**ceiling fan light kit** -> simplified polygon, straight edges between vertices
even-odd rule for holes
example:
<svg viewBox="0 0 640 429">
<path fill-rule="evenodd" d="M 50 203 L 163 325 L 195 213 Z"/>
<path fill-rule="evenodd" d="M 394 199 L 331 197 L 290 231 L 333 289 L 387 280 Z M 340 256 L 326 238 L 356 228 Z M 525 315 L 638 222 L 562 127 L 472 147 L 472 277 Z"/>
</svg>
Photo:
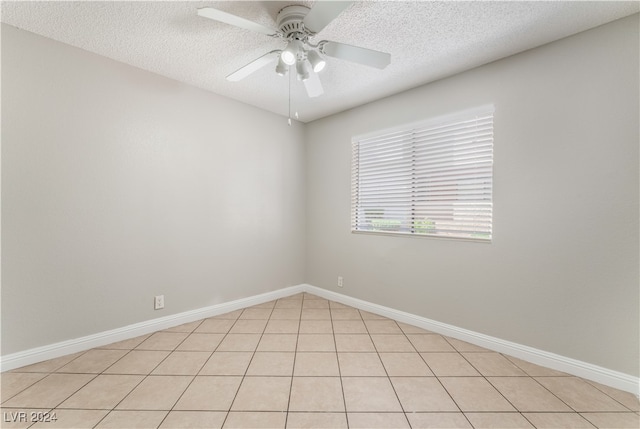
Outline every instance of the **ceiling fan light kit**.
<svg viewBox="0 0 640 429">
<path fill-rule="evenodd" d="M 276 17 L 277 30 L 214 8 L 207 7 L 198 9 L 197 14 L 203 17 L 287 41 L 287 45 L 283 49 L 271 51 L 246 65 L 227 76 L 228 81 L 239 81 L 267 65 L 277 60 L 276 73 L 281 76 L 287 75 L 290 67 L 295 65 L 297 78 L 305 84 L 305 88 L 309 97 L 317 97 L 324 93 L 318 74 L 326 67 L 324 55 L 358 63 L 367 66 L 383 69 L 390 63 L 391 56 L 387 53 L 331 41 L 322 40 L 315 44 L 310 41 L 324 28 L 354 2 L 350 1 L 321 1 L 317 0 L 311 9 L 300 5 L 285 6 Z"/>
<path fill-rule="evenodd" d="M 308 39 L 315 34 L 305 28 L 303 21 L 310 9 L 304 6 L 292 5 L 284 8 L 279 12 L 276 21 L 280 36 L 289 41 L 288 44 L 281 54 L 281 58 L 284 63 L 289 66 L 296 65 L 297 80 L 301 81 L 305 81 L 309 78 L 310 72 L 310 66 L 317 72 L 311 63 L 309 63 L 309 54 L 315 54 L 314 58 L 318 58 L 319 54 L 314 50 L 315 46 L 310 43 Z"/>
</svg>

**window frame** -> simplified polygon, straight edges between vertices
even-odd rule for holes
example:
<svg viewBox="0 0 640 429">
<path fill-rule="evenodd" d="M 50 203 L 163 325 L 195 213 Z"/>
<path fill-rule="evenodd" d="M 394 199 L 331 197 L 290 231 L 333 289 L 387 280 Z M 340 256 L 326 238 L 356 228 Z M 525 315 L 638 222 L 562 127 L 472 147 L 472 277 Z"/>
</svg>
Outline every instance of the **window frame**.
<svg viewBox="0 0 640 429">
<path fill-rule="evenodd" d="M 493 239 L 493 196 L 495 109 L 494 104 L 487 104 L 478 107 L 379 130 L 352 137 L 351 184 L 351 211 L 350 228 L 352 233 L 391 236 L 430 238 L 487 243 L 491 243 Z M 404 215 L 404 220 L 399 220 L 398 230 L 363 229 L 364 222 L 358 221 L 362 216 L 362 212 L 367 210 L 359 196 L 362 192 L 360 149 L 360 145 L 371 141 L 382 140 L 393 134 L 403 133 L 414 136 L 418 133 L 444 126 L 453 126 L 465 121 L 471 121 L 478 118 L 488 118 L 490 140 L 488 152 L 490 156 L 488 165 L 489 173 L 480 174 L 475 180 L 482 182 L 484 189 L 478 193 L 485 201 L 478 201 L 473 213 L 483 213 L 481 217 L 489 220 L 476 224 L 488 228 L 488 232 L 479 230 L 467 232 L 442 230 L 432 233 L 415 231 L 420 216 L 424 216 L 428 228 L 436 223 L 425 215 L 416 214 L 416 205 L 428 201 L 434 202 L 433 196 L 429 197 L 424 196 L 425 191 L 417 191 L 419 182 L 422 186 L 431 182 L 425 179 L 425 172 L 430 172 L 427 167 L 418 172 L 415 167 L 416 159 L 416 148 L 421 149 L 417 142 L 409 143 L 416 137 L 407 137 L 404 146 L 412 151 L 411 160 L 411 185 L 405 193 L 410 193 L 411 213 Z M 459 193 L 450 202 L 450 210 L 455 211 L 456 202 L 464 201 Z M 456 223 L 454 211 L 450 219 L 442 222 L 451 225 Z M 451 156 L 455 157 L 454 139 L 450 139 Z M 381 221 L 395 221 L 393 216 L 386 217 L 382 214 Z M 422 194 L 419 201 L 414 198 L 418 194 Z M 407 157 L 399 160 L 406 163 Z M 420 176 L 417 180 L 416 173 Z"/>
</svg>

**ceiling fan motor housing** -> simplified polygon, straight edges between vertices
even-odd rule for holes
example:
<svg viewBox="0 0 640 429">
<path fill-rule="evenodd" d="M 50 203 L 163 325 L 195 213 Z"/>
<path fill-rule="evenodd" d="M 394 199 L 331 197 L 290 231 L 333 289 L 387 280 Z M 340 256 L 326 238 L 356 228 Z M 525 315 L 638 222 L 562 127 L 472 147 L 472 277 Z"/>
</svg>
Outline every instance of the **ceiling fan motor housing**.
<svg viewBox="0 0 640 429">
<path fill-rule="evenodd" d="M 306 16 L 310 9 L 304 6 L 296 5 L 290 5 L 282 9 L 278 14 L 276 19 L 277 27 L 287 40 L 294 40 L 296 39 L 306 43 L 308 38 L 314 34 L 304 27 L 303 22 L 304 17 Z"/>
</svg>

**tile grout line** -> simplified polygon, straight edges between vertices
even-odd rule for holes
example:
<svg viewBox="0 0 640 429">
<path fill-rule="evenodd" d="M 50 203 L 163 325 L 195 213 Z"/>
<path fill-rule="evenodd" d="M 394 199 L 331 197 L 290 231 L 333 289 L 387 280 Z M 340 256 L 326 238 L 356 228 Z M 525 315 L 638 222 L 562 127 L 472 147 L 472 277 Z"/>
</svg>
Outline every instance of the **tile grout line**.
<svg viewBox="0 0 640 429">
<path fill-rule="evenodd" d="M 453 396 L 444 385 L 437 374 L 433 370 L 426 361 L 422 355 L 422 352 L 419 352 L 415 345 L 411 341 L 406 332 L 401 328 L 400 328 L 403 334 L 407 340 L 412 346 L 418 355 L 433 374 L 436 379 L 440 385 L 447 394 L 451 400 L 465 419 L 469 424 L 472 429 L 474 426 L 468 417 L 457 402 L 453 397 Z M 451 344 L 447 341 L 445 336 L 441 336 L 453 349 L 458 355 L 462 356 L 460 352 Z"/>
<path fill-rule="evenodd" d="M 52 374 L 53 373 L 44 373 L 45 375 L 39 379 L 21 389 L 12 395 L 5 399 L 0 402 L 0 406 L 4 406 L 4 404 L 32 386 L 48 377 L 48 376 Z M 21 374 L 31 374 L 25 372 Z M 36 373 L 39 374 L 41 373 Z"/>
<path fill-rule="evenodd" d="M 98 373 L 90 380 L 66 398 L 55 407 L 50 410 L 52 411 L 56 409 L 67 400 L 77 393 L 83 388 L 87 386 L 90 382 L 96 379 L 112 366 L 129 354 L 136 348 L 134 347 L 133 349 L 129 349 L 125 354 L 102 370 L 100 373 Z M 91 350 L 102 350 L 98 348 L 94 348 L 96 349 L 91 349 L 84 352 L 80 355 L 50 373 L 50 375 L 61 369 L 65 366 L 71 363 L 79 358 L 84 355 Z M 154 334 L 151 333 L 138 343 L 137 347 Z M 98 425 L 112 410 L 108 410 L 108 412 L 98 421 L 94 427 Z M 144 376 L 141 381 L 133 387 L 129 393 L 139 385 L 144 379 Z M 34 423 L 28 427 L 32 427 L 35 423 Z M 109 350 L 108 348 L 103 350 Z M 125 397 L 129 395 L 127 394 Z"/>
<path fill-rule="evenodd" d="M 537 379 L 515 363 L 509 359 L 501 353 L 499 354 L 504 357 L 515 366 L 526 374 L 530 378 L 548 392 L 554 397 L 567 406 L 573 412 L 577 413 L 578 411 L 576 410 L 557 395 L 541 383 Z M 528 420 L 522 411 L 523 417 Z M 486 380 L 490 383 L 498 390 L 489 380 Z M 529 422 L 532 424 L 533 426 L 533 422 Z"/>
<path fill-rule="evenodd" d="M 372 343 L 377 356 L 385 372 L 387 379 L 393 390 L 400 407 L 410 429 L 412 428 L 412 426 L 405 409 L 400 399 L 395 387 L 381 358 L 378 348 L 373 340 L 369 327 L 363 317 L 363 322 L 369 338 Z M 394 324 L 403 332 L 397 324 L 397 322 L 393 321 Z M 413 344 L 407 339 L 413 348 Z M 362 318 L 362 314 L 360 311 L 360 315 Z"/>
<path fill-rule="evenodd" d="M 58 407 L 82 389 L 101 375 L 102 375 L 106 368 L 101 371 L 102 372 L 96 373 L 57 373 L 58 370 L 69 364 L 87 353 L 90 350 L 88 350 L 83 353 L 57 369 L 53 371 L 47 376 L 42 379 L 43 380 L 54 374 L 58 374 L 62 375 L 64 374 L 79 375 L 92 375 L 93 377 L 79 387 L 50 409 L 49 412 L 53 412 Z M 28 426 L 29 428 L 33 426 L 39 422 L 32 422 L 32 424 Z M 107 368 L 111 366 L 110 364 Z M 32 406 L 28 408 L 33 408 Z"/>
<path fill-rule="evenodd" d="M 597 383 L 586 379 L 581 379 L 583 380 L 592 386 L 596 389 L 610 398 L 622 406 L 626 408 L 630 412 L 634 412 L 634 413 L 638 412 L 631 409 L 606 392 L 605 390 L 599 388 L 598 385 L 597 385 L 593 383 Z M 640 408 L 639 406 L 639 410 L 640 412 Z"/>
<path fill-rule="evenodd" d="M 271 309 L 269 316 L 266 320 L 265 325 L 256 344 L 250 359 L 245 370 L 241 380 L 236 391 L 233 399 L 229 405 L 229 408 L 221 426 L 224 427 L 230 415 L 232 407 L 236 400 L 239 392 L 247 376 L 247 373 L 250 367 L 260 342 L 261 341 L 276 304 L 278 300 Z M 230 334 L 233 328 L 244 312 L 248 308 L 245 308 L 240 314 L 225 336 Z M 218 346 L 219 347 L 222 343 L 223 339 Z"/>
<path fill-rule="evenodd" d="M 300 312 L 298 322 L 298 326 L 296 336 L 296 341 L 294 351 L 293 353 L 294 357 L 293 363 L 291 371 L 291 379 L 287 404 L 287 407 L 285 415 L 285 422 L 284 427 L 286 428 L 288 421 L 289 413 L 291 402 L 292 390 L 295 373 L 295 369 L 297 357 L 297 351 L 299 340 L 301 320 L 304 303 L 304 293 L 302 301 L 300 308 Z"/>
<path fill-rule="evenodd" d="M 215 347 L 213 351 L 210 352 L 209 357 L 205 361 L 200 368 L 193 377 L 186 387 L 178 397 L 174 403 L 158 425 L 158 429 L 162 425 L 189 388 L 191 386 L 207 363 L 211 358 L 222 342 L 226 337 L 239 318 L 242 313 L 241 313 L 229 329 L 229 331 L 223 335 L 219 342 Z M 167 357 L 167 358 L 181 346 L 204 322 L 207 319 L 201 319 L 200 323 L 192 330 L 189 334 Z M 157 367 L 152 370 L 150 374 L 154 371 Z M 158 366 L 165 361 L 163 360 Z"/>
<path fill-rule="evenodd" d="M 348 429 L 350 428 L 349 421 L 349 416 L 346 404 L 346 396 L 344 391 L 344 387 L 342 374 L 338 351 L 337 343 L 335 335 L 334 323 L 332 309 L 330 300 L 327 300 L 329 307 L 329 317 L 331 325 L 332 335 L 335 351 L 336 360 L 338 368 L 338 372 L 340 383 L 341 390 L 343 397 L 343 404 L 345 412 L 344 412 L 346 424 Z"/>
<path fill-rule="evenodd" d="M 125 396 L 112 407 L 110 411 L 93 426 L 95 428 L 110 415 L 113 411 L 117 411 L 116 409 L 126 398 L 130 396 L 132 392 L 140 386 L 173 352 L 195 331 L 196 327 L 171 350 L 169 350 L 169 353 L 143 377 L 141 381 L 134 386 Z M 135 347 L 131 349 L 120 359 L 119 359 L 103 371 L 103 373 L 129 354 L 134 351 L 155 334 L 166 330 L 160 330 L 152 333 Z M 170 411 L 167 411 L 159 425 L 160 426 L 164 420 L 168 415 Z M 138 351 L 157 351 L 155 350 L 149 350 L 141 349 Z M 203 318 L 198 325 L 198 327 L 204 322 Z M 135 375 L 133 374 L 122 374 L 125 375 Z M 168 351 L 166 350 L 156 350 L 159 351 Z M 131 411 L 140 411 L 138 410 L 128 410 Z M 156 410 L 160 412 L 165 410 Z M 139 376 L 143 374 L 135 374 Z M 190 385 L 193 380 L 189 383 Z"/>
<path fill-rule="evenodd" d="M 79 358 L 88 352 L 90 350 L 86 350 L 79 353 L 79 355 L 69 361 L 64 363 L 48 372 L 33 372 L 39 374 L 45 374 L 42 378 L 25 387 L 8 398 L 3 400 L 1 404 L 3 407 L 5 403 L 14 398 L 29 388 L 42 381 L 48 378 L 54 374 L 58 374 L 56 371 L 71 363 Z M 85 384 L 71 394 L 71 396 L 88 384 L 100 374 L 98 372 L 95 377 L 90 380 Z M 47 411 L 51 412 L 58 406 L 69 398 L 70 396 L 66 398 L 56 406 L 52 407 Z M 29 374 L 31 372 L 19 372 L 14 370 L 10 372 Z M 33 422 L 29 427 L 33 426 L 37 422 Z M 50 407 L 46 407 L 42 409 L 46 409 Z M 17 408 L 23 408 L 22 406 Z M 92 374 L 86 374 L 89 375 L 94 375 Z M 40 364 L 38 363 L 33 365 Z"/>
<path fill-rule="evenodd" d="M 486 375 L 481 372 L 472 362 L 467 359 L 465 355 L 461 352 L 459 352 L 460 356 L 480 374 L 480 377 L 484 379 L 493 389 L 497 391 L 502 398 L 509 403 L 509 405 L 513 407 L 519 415 L 529 423 L 535 428 L 535 425 L 531 422 L 526 417 L 497 387 L 493 385 Z M 453 348 L 457 350 L 447 339 L 444 335 L 443 337 Z M 499 356 L 504 357 L 501 353 L 493 352 L 498 354 Z M 529 375 L 524 371 L 522 371 L 527 376 Z M 511 411 L 505 411 L 508 412 L 513 412 Z"/>
</svg>

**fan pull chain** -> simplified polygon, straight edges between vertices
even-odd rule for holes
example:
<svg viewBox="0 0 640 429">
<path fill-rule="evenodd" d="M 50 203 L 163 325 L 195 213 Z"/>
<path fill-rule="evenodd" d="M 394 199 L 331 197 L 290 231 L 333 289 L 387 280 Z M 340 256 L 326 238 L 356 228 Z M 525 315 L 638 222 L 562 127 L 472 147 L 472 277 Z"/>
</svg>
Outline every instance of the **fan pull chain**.
<svg viewBox="0 0 640 429">
<path fill-rule="evenodd" d="M 288 126 L 291 126 L 292 123 L 291 118 L 291 73 L 288 73 L 289 77 L 288 82 Z"/>
</svg>

